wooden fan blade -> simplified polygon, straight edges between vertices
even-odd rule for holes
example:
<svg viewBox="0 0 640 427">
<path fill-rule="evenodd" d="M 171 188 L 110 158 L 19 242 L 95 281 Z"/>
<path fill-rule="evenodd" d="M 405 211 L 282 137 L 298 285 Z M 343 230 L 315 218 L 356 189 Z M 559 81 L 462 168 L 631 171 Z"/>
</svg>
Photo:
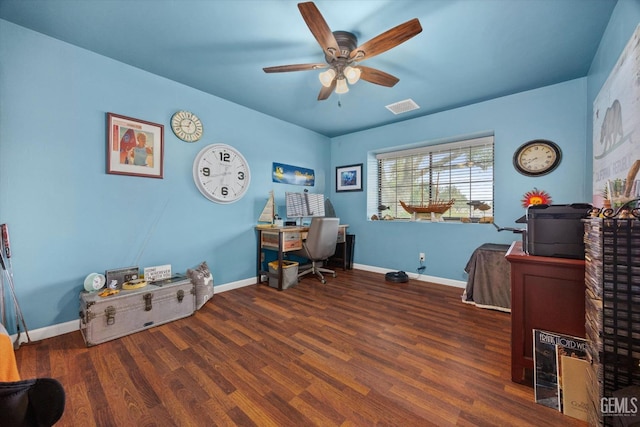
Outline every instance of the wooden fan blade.
<svg viewBox="0 0 640 427">
<path fill-rule="evenodd" d="M 340 49 L 334 35 L 318 9 L 313 2 L 306 2 L 304 3 L 299 3 L 298 6 L 302 16 L 310 30 L 325 53 L 331 56 L 333 56 L 340 53 Z"/>
<path fill-rule="evenodd" d="M 360 79 L 376 84 L 388 87 L 393 87 L 400 80 L 394 76 L 380 70 L 372 68 L 358 65 L 358 67 L 361 71 Z"/>
<path fill-rule="evenodd" d="M 350 59 L 360 61 L 370 58 L 386 51 L 408 40 L 421 32 L 422 28 L 418 19 L 414 18 L 383 33 L 366 42 L 352 51 L 350 55 Z"/>
<path fill-rule="evenodd" d="M 317 99 L 320 101 L 321 100 L 326 100 L 331 95 L 334 90 L 336 86 L 336 80 L 334 77 L 334 79 L 329 87 L 322 86 L 322 87 Z"/>
<path fill-rule="evenodd" d="M 263 68 L 264 72 L 267 73 L 289 72 L 296 71 L 304 71 L 311 70 L 320 69 L 328 67 L 328 64 L 324 63 L 316 63 L 314 64 L 296 64 L 279 66 L 267 67 Z"/>
</svg>

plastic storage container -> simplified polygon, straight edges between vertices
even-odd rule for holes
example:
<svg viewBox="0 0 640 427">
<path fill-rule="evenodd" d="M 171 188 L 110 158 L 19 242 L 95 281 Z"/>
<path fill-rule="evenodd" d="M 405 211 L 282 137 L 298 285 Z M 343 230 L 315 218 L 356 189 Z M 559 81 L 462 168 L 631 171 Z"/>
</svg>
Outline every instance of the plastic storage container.
<svg viewBox="0 0 640 427">
<path fill-rule="evenodd" d="M 282 263 L 283 272 L 282 283 L 282 288 L 283 290 L 295 285 L 298 283 L 298 269 L 299 263 L 292 261 L 287 261 L 283 260 Z M 274 288 L 278 288 L 278 260 L 268 263 L 269 268 L 269 272 L 276 275 L 275 277 L 269 276 L 269 286 Z"/>
</svg>

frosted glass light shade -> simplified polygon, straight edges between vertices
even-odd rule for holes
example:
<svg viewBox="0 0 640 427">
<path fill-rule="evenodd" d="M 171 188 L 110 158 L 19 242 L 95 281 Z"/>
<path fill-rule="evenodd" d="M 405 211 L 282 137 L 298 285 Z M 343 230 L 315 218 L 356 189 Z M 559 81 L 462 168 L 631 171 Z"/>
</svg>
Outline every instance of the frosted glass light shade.
<svg viewBox="0 0 640 427">
<path fill-rule="evenodd" d="M 334 69 L 331 68 L 319 74 L 319 79 L 321 83 L 324 87 L 330 87 L 332 82 L 336 75 L 336 73 Z"/>
<path fill-rule="evenodd" d="M 349 90 L 348 86 L 344 78 L 341 78 L 337 80 L 337 82 L 335 92 L 339 94 L 347 93 Z"/>
<path fill-rule="evenodd" d="M 344 70 L 344 74 L 349 84 L 354 84 L 359 80 L 361 75 L 361 71 L 359 68 L 355 68 L 350 66 L 347 66 Z"/>
</svg>

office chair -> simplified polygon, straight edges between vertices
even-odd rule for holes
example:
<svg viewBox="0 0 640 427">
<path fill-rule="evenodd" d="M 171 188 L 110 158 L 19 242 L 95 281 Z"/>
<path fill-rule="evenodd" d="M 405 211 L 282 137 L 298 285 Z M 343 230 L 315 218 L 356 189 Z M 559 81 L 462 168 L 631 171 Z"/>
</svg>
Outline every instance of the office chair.
<svg viewBox="0 0 640 427">
<path fill-rule="evenodd" d="M 60 382 L 51 378 L 38 378 L 11 382 L 0 382 L 0 412 L 1 416 L 0 425 L 20 427 L 49 427 L 54 425 L 63 415 L 65 403 L 65 392 Z"/>
<path fill-rule="evenodd" d="M 324 261 L 334 254 L 337 242 L 339 223 L 339 218 L 313 217 L 311 223 L 307 236 L 303 244 L 302 250 L 294 251 L 293 254 L 309 259 L 311 263 L 310 267 L 298 274 L 298 278 L 311 273 L 315 274 L 321 281 L 324 285 L 326 281 L 322 273 L 330 273 L 336 278 L 336 272 L 322 267 Z"/>
</svg>

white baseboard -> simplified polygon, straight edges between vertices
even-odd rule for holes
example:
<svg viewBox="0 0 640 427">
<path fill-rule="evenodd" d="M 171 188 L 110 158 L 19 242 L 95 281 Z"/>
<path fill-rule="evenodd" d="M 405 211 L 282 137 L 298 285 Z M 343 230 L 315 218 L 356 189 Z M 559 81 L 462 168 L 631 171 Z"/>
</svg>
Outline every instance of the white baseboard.
<svg viewBox="0 0 640 427">
<path fill-rule="evenodd" d="M 256 284 L 256 276 L 246 279 L 221 285 L 214 286 L 214 295 L 218 293 L 224 292 Z"/>
<path fill-rule="evenodd" d="M 79 319 L 37 329 L 28 331 L 28 334 L 31 341 L 38 341 L 79 330 L 80 326 Z M 28 343 L 27 334 L 23 331 L 20 335 L 19 344 Z M 15 343 L 18 333 L 11 335 L 11 341 Z"/>
<path fill-rule="evenodd" d="M 466 288 L 466 281 L 461 281 L 439 277 L 407 272 L 409 278 L 416 280 L 444 285 L 461 288 Z M 388 269 L 360 264 L 354 264 L 353 267 L 355 269 L 367 271 L 384 274 L 397 270 Z"/>
<path fill-rule="evenodd" d="M 79 319 L 28 331 L 31 341 L 38 341 L 76 331 L 80 329 Z M 466 282 L 426 275 L 419 275 L 415 273 L 407 273 L 411 279 L 461 288 L 466 288 Z M 224 292 L 256 284 L 256 277 L 250 278 L 215 286 L 214 287 L 214 295 L 218 293 Z M 360 264 L 353 264 L 354 269 L 384 274 L 395 270 L 388 269 Z M 19 343 L 28 343 L 26 334 L 21 332 Z M 10 336 L 12 341 L 16 340 L 17 334 L 14 334 Z"/>
</svg>

